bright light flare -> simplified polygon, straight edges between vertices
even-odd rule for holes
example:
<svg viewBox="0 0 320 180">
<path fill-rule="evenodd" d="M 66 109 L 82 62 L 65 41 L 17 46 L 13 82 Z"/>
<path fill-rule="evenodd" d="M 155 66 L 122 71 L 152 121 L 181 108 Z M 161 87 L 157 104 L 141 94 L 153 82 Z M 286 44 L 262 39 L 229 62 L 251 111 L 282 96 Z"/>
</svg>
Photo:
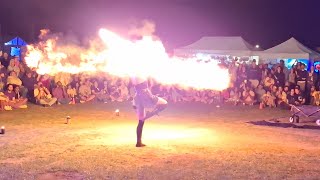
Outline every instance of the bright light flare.
<svg viewBox="0 0 320 180">
<path fill-rule="evenodd" d="M 127 78 L 133 76 L 144 78 L 151 78 L 164 85 L 176 85 L 182 88 L 206 89 L 217 90 L 223 90 L 229 87 L 230 77 L 227 69 L 220 68 L 216 61 L 206 62 L 199 62 L 197 58 L 183 59 L 175 57 L 169 57 L 161 41 L 149 35 L 143 36 L 140 40 L 132 41 L 121 37 L 115 33 L 107 29 L 99 29 L 100 42 L 96 41 L 95 44 L 101 44 L 98 49 L 95 45 L 85 49 L 77 46 L 59 45 L 57 42 L 58 38 L 52 38 L 38 44 L 28 46 L 28 50 L 26 60 L 28 66 L 37 68 L 38 74 L 49 74 L 54 75 L 61 72 L 73 74 L 83 72 L 89 73 L 104 72 L 122 78 Z"/>
</svg>

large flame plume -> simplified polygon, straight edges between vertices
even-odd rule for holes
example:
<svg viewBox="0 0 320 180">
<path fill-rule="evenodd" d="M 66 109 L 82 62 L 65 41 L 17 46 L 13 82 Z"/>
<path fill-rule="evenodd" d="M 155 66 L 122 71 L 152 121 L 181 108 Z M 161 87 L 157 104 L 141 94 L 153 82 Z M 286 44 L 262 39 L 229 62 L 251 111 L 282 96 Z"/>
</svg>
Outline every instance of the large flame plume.
<svg viewBox="0 0 320 180">
<path fill-rule="evenodd" d="M 192 58 L 188 59 L 184 59 L 176 57 L 169 57 L 161 41 L 153 37 L 151 33 L 146 33 L 138 40 L 133 41 L 126 39 L 107 29 L 99 29 L 99 35 L 100 39 L 92 42 L 90 46 L 86 48 L 74 45 L 59 45 L 59 37 L 48 37 L 48 31 L 42 31 L 40 36 L 41 42 L 37 44 L 28 46 L 25 59 L 28 66 L 32 68 L 36 68 L 39 74 L 47 74 L 54 75 L 61 72 L 74 74 L 83 72 L 88 73 L 104 72 L 121 78 L 125 78 L 133 76 L 144 78 L 151 78 L 164 85 L 177 85 L 184 88 L 206 89 L 217 90 L 223 90 L 228 88 L 230 80 L 229 74 L 227 70 L 220 67 L 216 61 L 206 62 L 200 62 Z M 153 27 L 149 25 L 149 29 Z"/>
</svg>

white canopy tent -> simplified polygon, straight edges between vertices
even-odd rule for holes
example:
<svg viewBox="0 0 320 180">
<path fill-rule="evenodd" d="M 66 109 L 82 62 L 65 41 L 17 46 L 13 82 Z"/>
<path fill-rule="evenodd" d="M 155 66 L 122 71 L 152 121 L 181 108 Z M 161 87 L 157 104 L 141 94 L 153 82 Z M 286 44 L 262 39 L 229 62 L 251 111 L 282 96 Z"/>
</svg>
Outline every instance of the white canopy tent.
<svg viewBox="0 0 320 180">
<path fill-rule="evenodd" d="M 315 51 L 314 51 L 307 47 L 302 44 L 294 38 L 290 38 L 290 39 L 278 45 L 264 51 L 259 52 L 255 52 L 255 55 L 259 56 L 263 61 L 271 60 L 276 59 L 302 59 L 315 60 L 320 59 L 320 54 Z"/>
<path fill-rule="evenodd" d="M 241 37 L 202 37 L 201 39 L 189 45 L 174 50 L 174 54 L 177 56 L 184 56 L 193 55 L 199 53 L 217 55 L 226 55 L 242 57 L 245 56 L 251 56 L 254 47 L 247 42 Z"/>
</svg>

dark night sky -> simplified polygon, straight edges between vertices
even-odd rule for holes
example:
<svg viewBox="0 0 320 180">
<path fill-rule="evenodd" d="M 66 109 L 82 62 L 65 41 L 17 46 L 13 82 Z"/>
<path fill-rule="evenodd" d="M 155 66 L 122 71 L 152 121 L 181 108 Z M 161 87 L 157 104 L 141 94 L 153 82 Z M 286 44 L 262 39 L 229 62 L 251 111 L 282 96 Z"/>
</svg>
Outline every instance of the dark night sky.
<svg viewBox="0 0 320 180">
<path fill-rule="evenodd" d="M 119 0 L 2 0 L 0 3 L 0 22 L 3 35 L 8 34 L 14 36 L 18 35 L 30 41 L 33 31 L 36 36 L 40 28 L 48 28 L 55 32 L 66 32 L 70 30 L 79 36 L 83 37 L 96 34 L 99 27 L 115 27 L 123 30 L 129 27 L 129 25 L 140 20 L 147 19 L 154 21 L 157 27 L 157 34 L 165 43 L 170 48 L 186 45 L 204 36 L 241 36 L 252 44 L 259 44 L 264 48 L 268 48 L 281 42 L 293 36 L 303 43 L 313 48 L 314 47 L 320 46 L 320 10 L 320 1 L 312 0 L 279 0 L 275 1 L 271 0 L 187 0 L 133 0 L 129 1 Z"/>
</svg>

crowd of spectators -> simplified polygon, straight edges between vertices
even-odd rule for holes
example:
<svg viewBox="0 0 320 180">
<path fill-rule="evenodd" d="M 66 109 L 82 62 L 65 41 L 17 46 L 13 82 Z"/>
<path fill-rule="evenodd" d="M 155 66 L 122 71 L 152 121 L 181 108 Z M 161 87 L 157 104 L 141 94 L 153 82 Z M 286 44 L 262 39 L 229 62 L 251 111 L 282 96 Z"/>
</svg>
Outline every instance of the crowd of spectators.
<svg viewBox="0 0 320 180">
<path fill-rule="evenodd" d="M 240 64 L 235 60 L 224 67 L 229 69 L 231 80 L 230 88 L 220 92 L 212 90 L 200 90 L 180 88 L 176 86 L 165 86 L 157 83 L 151 80 L 149 82 L 152 93 L 162 97 L 173 103 L 180 102 L 199 102 L 209 104 L 216 102 L 223 103 L 231 103 L 235 105 L 259 105 L 260 109 L 267 107 L 279 107 L 287 110 L 291 105 L 301 105 L 306 104 L 319 105 L 320 103 L 318 74 L 314 73 L 313 66 L 308 72 L 304 64 L 298 63 L 289 70 L 284 65 L 284 60 L 270 68 L 264 64 L 257 65 L 255 60 L 250 64 Z M 45 107 L 62 104 L 69 104 L 84 103 L 96 101 L 104 103 L 116 101 L 120 102 L 132 100 L 135 93 L 134 87 L 131 84 L 129 79 L 121 79 L 111 76 L 105 74 L 92 76 L 87 74 L 75 74 L 59 73 L 54 76 L 45 75 L 39 75 L 35 69 L 30 69 L 24 60 L 17 57 L 10 57 L 6 52 L 0 55 L 0 106 L 1 110 L 9 110 L 21 108 L 27 108 L 28 103 L 34 103 Z"/>
<path fill-rule="evenodd" d="M 257 65 L 254 59 L 250 65 L 239 64 L 238 66 L 236 59 L 229 65 L 229 71 L 231 75 L 232 82 L 232 86 L 225 94 L 225 99 L 234 103 L 235 104 L 251 105 L 258 104 L 260 109 L 267 107 L 278 107 L 284 109 L 290 109 L 291 105 L 299 106 L 300 105 L 319 105 L 320 100 L 319 95 L 319 75 L 315 71 L 314 67 L 310 66 L 309 72 L 307 66 L 300 62 L 296 62 L 289 70 L 285 65 L 284 59 L 271 67 L 267 64 L 261 64 Z"/>
</svg>

